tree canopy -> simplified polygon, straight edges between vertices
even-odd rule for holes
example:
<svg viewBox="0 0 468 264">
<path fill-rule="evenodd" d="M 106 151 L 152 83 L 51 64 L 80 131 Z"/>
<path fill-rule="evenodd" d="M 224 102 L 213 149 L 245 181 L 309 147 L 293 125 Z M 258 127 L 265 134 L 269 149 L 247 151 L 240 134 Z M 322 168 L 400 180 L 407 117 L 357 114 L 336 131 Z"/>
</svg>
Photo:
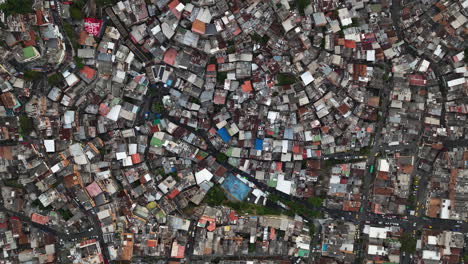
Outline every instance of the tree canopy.
<svg viewBox="0 0 468 264">
<path fill-rule="evenodd" d="M 0 5 L 0 10 L 4 11 L 6 15 L 17 14 L 22 14 L 35 12 L 32 8 L 33 2 L 32 0 L 8 0 L 4 3 Z"/>
</svg>

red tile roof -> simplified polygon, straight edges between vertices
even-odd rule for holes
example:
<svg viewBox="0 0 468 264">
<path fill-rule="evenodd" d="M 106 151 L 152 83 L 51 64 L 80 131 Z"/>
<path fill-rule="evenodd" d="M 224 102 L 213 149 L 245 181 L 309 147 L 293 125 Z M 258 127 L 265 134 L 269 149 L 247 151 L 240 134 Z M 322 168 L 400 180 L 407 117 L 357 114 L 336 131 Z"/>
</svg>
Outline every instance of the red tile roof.
<svg viewBox="0 0 468 264">
<path fill-rule="evenodd" d="M 175 60 L 177 55 L 177 51 L 175 49 L 171 48 L 167 50 L 164 55 L 164 61 L 165 63 L 173 66 L 175 64 Z"/>
<path fill-rule="evenodd" d="M 87 186 L 86 189 L 88 193 L 91 197 L 94 197 L 102 193 L 102 191 L 98 184 L 94 181 L 94 182 Z"/>
<path fill-rule="evenodd" d="M 132 154 L 131 156 L 132 162 L 133 164 L 137 164 L 141 162 L 141 158 L 139 153 L 135 153 L 137 154 Z"/>
<path fill-rule="evenodd" d="M 344 42 L 344 46 L 347 48 L 354 48 L 352 49 L 356 48 L 356 42 L 352 40 L 345 40 Z"/>
<path fill-rule="evenodd" d="M 196 18 L 192 25 L 192 29 L 191 29 L 193 32 L 201 34 L 205 34 L 206 27 L 205 23 L 197 19 Z"/>
<path fill-rule="evenodd" d="M 148 240 L 147 243 L 147 247 L 156 247 L 158 243 L 157 244 L 157 240 Z"/>
<path fill-rule="evenodd" d="M 96 73 L 96 70 L 88 66 L 84 66 L 80 71 L 80 73 L 86 77 L 86 78 L 90 80 L 93 79 Z"/>
<path fill-rule="evenodd" d="M 231 211 L 229 215 L 229 219 L 231 222 L 236 221 L 238 220 L 238 216 L 237 216 L 235 211 Z"/>
<path fill-rule="evenodd" d="M 168 194 L 168 198 L 170 199 L 174 199 L 180 192 L 177 188 L 173 190 Z"/>
<path fill-rule="evenodd" d="M 252 90 L 252 85 L 250 80 L 246 80 L 242 85 L 242 91 L 248 93 L 252 92 L 253 88 Z"/>
<path fill-rule="evenodd" d="M 49 218 L 50 217 L 41 215 L 34 213 L 33 213 L 31 217 L 31 220 L 36 223 L 38 223 L 42 225 L 48 224 L 47 223 L 49 220 Z"/>
<path fill-rule="evenodd" d="M 208 64 L 207 67 L 207 71 L 216 71 L 216 64 Z"/>
<path fill-rule="evenodd" d="M 426 81 L 424 77 L 421 75 L 417 74 L 413 74 L 408 76 L 409 77 L 410 85 L 417 86 L 424 86 L 426 85 Z"/>
</svg>

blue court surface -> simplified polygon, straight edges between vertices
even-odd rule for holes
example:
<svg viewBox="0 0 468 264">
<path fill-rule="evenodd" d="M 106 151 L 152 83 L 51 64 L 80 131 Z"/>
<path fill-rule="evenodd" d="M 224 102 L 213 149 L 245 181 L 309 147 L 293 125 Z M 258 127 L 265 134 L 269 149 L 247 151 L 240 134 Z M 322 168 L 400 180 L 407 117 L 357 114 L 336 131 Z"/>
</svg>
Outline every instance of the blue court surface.
<svg viewBox="0 0 468 264">
<path fill-rule="evenodd" d="M 232 198 L 234 198 L 239 201 L 243 201 L 248 195 L 251 189 L 250 187 L 236 177 L 232 175 L 229 175 L 224 181 L 221 186 L 225 191 L 229 193 Z"/>
</svg>

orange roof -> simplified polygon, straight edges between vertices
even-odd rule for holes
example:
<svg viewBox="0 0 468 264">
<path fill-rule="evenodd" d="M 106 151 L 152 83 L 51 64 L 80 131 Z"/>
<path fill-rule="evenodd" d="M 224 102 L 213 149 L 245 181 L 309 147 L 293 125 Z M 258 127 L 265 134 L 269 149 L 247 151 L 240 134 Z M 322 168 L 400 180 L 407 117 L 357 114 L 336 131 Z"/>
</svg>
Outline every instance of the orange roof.
<svg viewBox="0 0 468 264">
<path fill-rule="evenodd" d="M 12 149 L 12 147 L 10 146 L 0 146 L 0 157 L 7 160 L 13 160 Z"/>
<path fill-rule="evenodd" d="M 440 211 L 441 199 L 439 198 L 430 198 L 429 202 L 429 206 L 427 211 L 427 215 L 430 217 L 437 217 L 437 214 L 441 212 Z"/>
<path fill-rule="evenodd" d="M 137 164 L 141 162 L 141 158 L 139 153 L 135 153 L 137 154 L 132 154 L 131 156 L 132 162 L 133 164 Z"/>
<path fill-rule="evenodd" d="M 106 104 L 102 103 L 101 103 L 99 107 L 99 114 L 103 116 L 107 115 L 110 111 L 110 109 Z"/>
<path fill-rule="evenodd" d="M 176 8 L 179 4 L 180 2 L 177 0 L 175 0 L 170 3 L 168 5 L 169 8 L 172 9 Z"/>
<path fill-rule="evenodd" d="M 322 125 L 321 130 L 323 133 L 328 133 L 330 128 L 327 126 L 323 126 Z"/>
<path fill-rule="evenodd" d="M 356 42 L 352 40 L 345 40 L 344 45 L 346 48 L 356 48 Z"/>
<path fill-rule="evenodd" d="M 177 0 L 175 0 L 171 2 L 168 6 L 173 14 L 179 19 L 181 18 L 181 13 L 175 8 L 181 3 Z"/>
<path fill-rule="evenodd" d="M 79 185 L 81 181 L 81 178 L 79 173 L 74 173 L 69 175 L 68 175 L 64 177 L 64 182 L 66 187 L 69 188 L 75 185 Z"/>
<path fill-rule="evenodd" d="M 240 34 L 242 32 L 240 28 L 238 26 L 234 32 L 235 37 L 236 36 Z"/>
<path fill-rule="evenodd" d="M 148 240 L 147 243 L 147 247 L 156 247 L 158 243 L 157 244 L 157 240 Z"/>
<path fill-rule="evenodd" d="M 242 85 L 242 87 L 241 87 L 243 92 L 247 92 L 248 93 L 252 92 L 253 88 L 252 90 L 252 85 L 250 80 L 246 80 Z"/>
<path fill-rule="evenodd" d="M 168 198 L 171 199 L 175 198 L 180 192 L 177 188 L 173 190 L 168 194 Z"/>
<path fill-rule="evenodd" d="M 354 202 L 347 200 L 346 200 L 343 205 L 343 210 L 346 211 L 351 211 L 355 212 L 359 211 L 359 210 L 361 203 L 359 202 Z"/>
<path fill-rule="evenodd" d="M 299 145 L 294 145 L 293 148 L 293 153 L 300 153 L 301 149 Z"/>
<path fill-rule="evenodd" d="M 129 261 L 132 259 L 133 255 L 133 234 L 129 233 L 123 233 L 122 236 L 125 236 L 126 245 L 123 247 L 121 259 L 125 261 Z"/>
<path fill-rule="evenodd" d="M 174 241 L 172 246 L 171 255 L 172 258 L 184 258 L 185 252 L 185 246 L 180 245 L 175 241 Z"/>
<path fill-rule="evenodd" d="M 402 165 L 404 166 L 400 166 L 400 171 L 401 171 L 407 174 L 411 174 L 413 170 L 413 166 L 411 165 Z"/>
<path fill-rule="evenodd" d="M 216 71 L 216 64 L 210 64 L 208 65 L 207 66 L 207 71 Z"/>
<path fill-rule="evenodd" d="M 374 189 L 374 194 L 380 195 L 389 196 L 393 194 L 393 189 L 384 187 L 378 187 Z"/>
<path fill-rule="evenodd" d="M 206 26 L 204 25 L 206 24 L 201 21 L 197 19 L 196 18 L 192 25 L 192 31 L 196 33 L 203 34 L 205 34 Z"/>
<path fill-rule="evenodd" d="M 185 248 L 184 246 L 180 246 L 179 245 L 177 254 L 176 258 L 184 258 Z"/>
<path fill-rule="evenodd" d="M 49 222 L 49 218 L 50 217 L 41 215 L 34 213 L 33 213 L 31 217 L 31 220 L 36 223 L 43 225 L 47 224 L 48 220 Z"/>
<path fill-rule="evenodd" d="M 210 221 L 209 223 L 209 227 L 208 225 L 207 229 L 210 233 L 211 232 L 215 230 L 216 229 L 216 225 L 214 221 Z"/>
<path fill-rule="evenodd" d="M 36 38 L 35 33 L 32 29 L 30 32 L 29 30 L 30 39 L 29 41 L 25 41 L 23 42 L 26 47 L 30 46 L 34 46 L 36 44 L 35 40 Z"/>
<path fill-rule="evenodd" d="M 86 77 L 86 78 L 90 80 L 94 78 L 96 71 L 96 70 L 88 66 L 84 66 L 80 71 L 80 73 Z"/>
<path fill-rule="evenodd" d="M 175 64 L 175 60 L 177 55 L 177 51 L 175 49 L 171 48 L 167 50 L 164 55 L 164 61 L 166 64 L 173 65 Z"/>
<path fill-rule="evenodd" d="M 387 172 L 378 171 L 377 173 L 377 177 L 375 178 L 379 179 L 384 180 L 389 180 L 389 177 Z"/>
<path fill-rule="evenodd" d="M 347 106 L 344 102 L 343 104 L 338 107 L 337 110 L 343 115 L 345 115 L 349 110 L 348 104 Z"/>
<path fill-rule="evenodd" d="M 282 162 L 276 162 L 276 171 L 281 171 L 282 169 Z"/>
<path fill-rule="evenodd" d="M 85 45 L 86 41 L 86 40 L 88 37 L 89 33 L 84 30 L 83 29 L 80 33 L 78 40 L 78 43 L 81 45 Z"/>
<path fill-rule="evenodd" d="M 274 228 L 272 227 L 270 227 L 270 237 L 269 235 L 270 240 L 274 240 L 276 237 L 275 233 L 276 235 L 276 233 Z"/>
</svg>

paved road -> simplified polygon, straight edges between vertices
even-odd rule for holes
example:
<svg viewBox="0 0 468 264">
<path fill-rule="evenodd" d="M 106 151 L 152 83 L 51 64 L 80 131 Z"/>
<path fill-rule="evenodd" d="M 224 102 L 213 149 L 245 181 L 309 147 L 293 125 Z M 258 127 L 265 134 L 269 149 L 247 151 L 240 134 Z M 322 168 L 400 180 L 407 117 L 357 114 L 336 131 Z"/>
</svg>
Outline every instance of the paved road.
<svg viewBox="0 0 468 264">
<path fill-rule="evenodd" d="M 384 147 L 383 148 L 382 135 L 382 130 L 386 123 L 387 116 L 388 112 L 388 108 L 390 103 L 389 97 L 390 91 L 390 87 L 393 87 L 393 83 L 387 82 L 383 87 L 383 88 L 380 92 L 380 96 L 382 99 L 380 110 L 382 114 L 376 125 L 374 143 L 372 147 L 368 157 L 366 169 L 363 182 L 363 186 L 361 187 L 362 193 L 362 201 L 361 199 L 362 206 L 360 211 L 358 215 L 358 222 L 359 230 L 363 230 L 365 221 L 368 217 L 371 208 L 369 208 L 369 198 L 371 194 L 370 191 L 372 188 L 372 182 L 374 177 L 372 172 L 370 171 L 370 167 L 372 166 L 376 167 L 376 154 L 380 153 Z M 358 259 L 363 258 L 364 246 L 362 242 L 356 250 L 356 255 Z"/>
</svg>

